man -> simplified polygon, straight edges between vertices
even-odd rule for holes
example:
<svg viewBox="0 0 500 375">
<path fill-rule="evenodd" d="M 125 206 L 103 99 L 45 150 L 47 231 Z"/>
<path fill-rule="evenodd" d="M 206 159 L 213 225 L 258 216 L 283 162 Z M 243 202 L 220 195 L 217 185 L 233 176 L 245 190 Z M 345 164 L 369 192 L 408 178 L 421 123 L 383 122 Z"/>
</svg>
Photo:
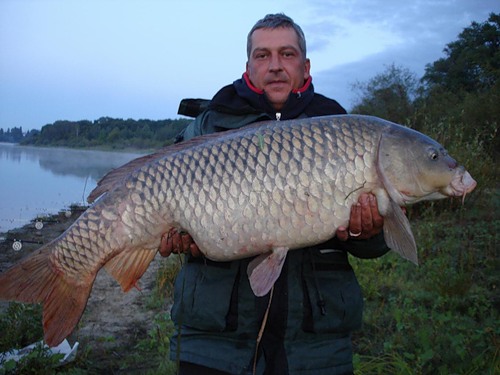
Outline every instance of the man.
<svg viewBox="0 0 500 375">
<path fill-rule="evenodd" d="M 349 228 L 339 228 L 334 239 L 314 247 L 291 251 L 287 256 L 281 275 L 276 282 L 271 296 L 254 297 L 245 273 L 250 259 L 231 262 L 213 262 L 200 256 L 200 251 L 189 235 L 173 232 L 162 239 L 160 250 L 163 256 L 175 252 L 188 252 L 187 260 L 176 280 L 172 317 L 177 330 L 171 341 L 171 358 L 180 362 L 180 374 L 252 374 L 255 359 L 256 372 L 267 374 L 345 374 L 353 372 L 350 333 L 361 326 L 362 304 L 361 291 L 348 260 L 347 252 L 359 257 L 370 258 L 381 256 L 388 251 L 381 232 L 383 221 L 373 196 L 363 195 L 357 205 L 352 207 Z M 238 128 L 254 122 L 272 119 L 283 120 L 295 118 L 347 113 L 338 103 L 314 92 L 310 71 L 310 62 L 306 55 L 306 43 L 302 29 L 284 14 L 275 14 L 258 21 L 248 35 L 246 71 L 242 78 L 223 88 L 214 96 L 209 105 L 185 130 L 180 138 L 186 140 L 198 135 Z M 265 320 L 261 341 L 257 345 L 257 337 Z"/>
</svg>

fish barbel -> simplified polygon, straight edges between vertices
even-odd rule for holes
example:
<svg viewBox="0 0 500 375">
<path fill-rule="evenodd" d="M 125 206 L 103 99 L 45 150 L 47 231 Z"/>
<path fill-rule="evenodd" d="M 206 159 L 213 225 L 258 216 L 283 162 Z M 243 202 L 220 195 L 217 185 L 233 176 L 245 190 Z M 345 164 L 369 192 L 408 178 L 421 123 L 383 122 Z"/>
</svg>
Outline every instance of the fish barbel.
<svg viewBox="0 0 500 375">
<path fill-rule="evenodd" d="M 375 117 L 346 115 L 258 123 L 236 130 L 201 137 L 165 148 L 156 153 L 132 161 L 106 175 L 89 197 L 89 201 L 97 200 L 64 233 L 0 275 L 0 299 L 43 304 L 43 324 L 47 345 L 55 346 L 71 333 L 83 313 L 97 273 L 103 266 L 127 291 L 136 284 L 156 254 L 162 235 L 174 228 L 189 232 L 205 257 L 215 261 L 225 261 L 256 256 L 249 265 L 248 274 L 255 295 L 265 295 L 277 279 L 288 251 L 324 242 L 334 236 L 337 228 L 348 224 L 351 206 L 363 192 L 371 192 L 376 196 L 380 212 L 384 217 L 384 236 L 389 247 L 411 261 L 417 262 L 416 246 L 408 221 L 399 207 L 422 200 L 439 199 L 448 196 L 463 196 L 474 189 L 476 183 L 467 171 L 448 155 L 441 145 L 421 133 Z"/>
</svg>

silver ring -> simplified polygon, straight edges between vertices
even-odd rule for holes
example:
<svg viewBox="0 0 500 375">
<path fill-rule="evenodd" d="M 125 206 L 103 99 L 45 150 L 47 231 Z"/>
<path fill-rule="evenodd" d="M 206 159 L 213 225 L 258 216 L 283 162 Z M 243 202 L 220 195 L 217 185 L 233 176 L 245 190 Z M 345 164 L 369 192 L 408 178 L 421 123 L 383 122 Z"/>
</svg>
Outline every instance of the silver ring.
<svg viewBox="0 0 500 375">
<path fill-rule="evenodd" d="M 362 232 L 360 232 L 355 234 L 350 231 L 349 230 L 349 235 L 352 237 L 358 237 L 360 236 Z"/>
</svg>

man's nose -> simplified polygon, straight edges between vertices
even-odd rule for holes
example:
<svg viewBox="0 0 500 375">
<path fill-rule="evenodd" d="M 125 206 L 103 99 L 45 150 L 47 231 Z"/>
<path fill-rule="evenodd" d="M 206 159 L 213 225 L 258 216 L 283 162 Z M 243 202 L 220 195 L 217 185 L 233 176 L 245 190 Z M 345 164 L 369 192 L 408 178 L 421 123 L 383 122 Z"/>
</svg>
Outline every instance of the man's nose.
<svg viewBox="0 0 500 375">
<path fill-rule="evenodd" d="M 269 71 L 278 71 L 282 70 L 282 68 L 281 57 L 277 54 L 272 54 L 270 59 L 269 66 Z"/>
</svg>

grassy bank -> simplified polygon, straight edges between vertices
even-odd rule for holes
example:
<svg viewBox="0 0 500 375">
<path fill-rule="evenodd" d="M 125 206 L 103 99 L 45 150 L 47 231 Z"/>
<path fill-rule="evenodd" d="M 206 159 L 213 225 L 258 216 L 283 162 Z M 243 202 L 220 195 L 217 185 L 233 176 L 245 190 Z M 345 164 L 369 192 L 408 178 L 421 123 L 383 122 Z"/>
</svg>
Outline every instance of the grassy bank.
<svg viewBox="0 0 500 375">
<path fill-rule="evenodd" d="M 498 289 L 500 278 L 498 258 L 498 245 L 500 196 L 498 191 L 481 193 L 473 198 L 474 202 L 458 209 L 438 209 L 431 204 L 413 224 L 421 265 L 417 267 L 392 254 L 373 261 L 353 260 L 365 297 L 364 328 L 355 335 L 356 365 L 359 374 L 498 374 L 500 370 L 499 314 L 500 300 Z"/>
</svg>

